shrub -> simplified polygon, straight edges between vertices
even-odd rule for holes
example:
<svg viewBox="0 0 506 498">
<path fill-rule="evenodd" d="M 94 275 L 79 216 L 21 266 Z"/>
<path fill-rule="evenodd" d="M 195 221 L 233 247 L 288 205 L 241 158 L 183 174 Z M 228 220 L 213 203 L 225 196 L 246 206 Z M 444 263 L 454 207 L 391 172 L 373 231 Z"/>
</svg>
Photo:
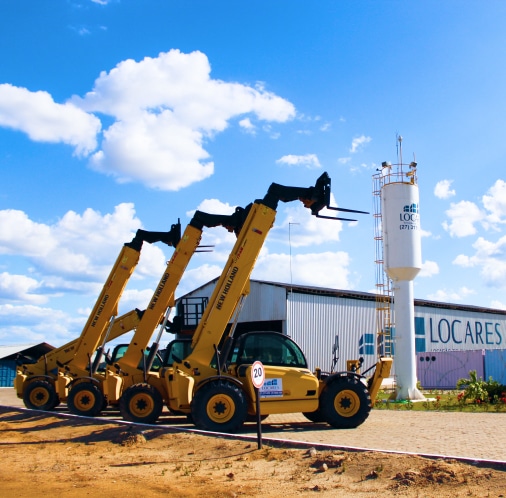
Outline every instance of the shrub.
<svg viewBox="0 0 506 498">
<path fill-rule="evenodd" d="M 489 377 L 489 381 L 483 381 L 482 378 L 478 379 L 476 370 L 469 371 L 469 379 L 462 378 L 457 381 L 457 389 L 465 388 L 458 396 L 458 401 L 464 403 L 468 401 L 479 404 L 483 402 L 487 403 L 490 402 L 494 403 L 501 399 L 502 395 L 506 389 L 506 387 Z"/>
</svg>

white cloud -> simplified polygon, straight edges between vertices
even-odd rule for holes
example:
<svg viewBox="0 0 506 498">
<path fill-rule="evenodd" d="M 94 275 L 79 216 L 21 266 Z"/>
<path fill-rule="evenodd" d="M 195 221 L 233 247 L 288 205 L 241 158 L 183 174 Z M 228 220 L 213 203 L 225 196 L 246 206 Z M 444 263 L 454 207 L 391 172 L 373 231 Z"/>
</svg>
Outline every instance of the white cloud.
<svg viewBox="0 0 506 498">
<path fill-rule="evenodd" d="M 481 275 L 487 285 L 502 288 L 506 287 L 506 236 L 502 236 L 497 242 L 491 242 L 480 236 L 473 245 L 476 253 L 472 256 L 462 255 L 457 256 L 453 262 L 456 265 L 467 268 L 479 267 Z"/>
<path fill-rule="evenodd" d="M 457 203 L 452 203 L 449 210 L 446 211 L 446 215 L 450 218 L 450 222 L 443 222 L 443 227 L 453 237 L 463 237 L 476 234 L 476 230 L 475 223 L 482 222 L 485 218 L 485 214 L 481 211 L 477 205 L 469 201 L 462 201 Z"/>
<path fill-rule="evenodd" d="M 119 303 L 119 314 L 120 316 L 136 308 L 142 310 L 146 309 L 153 295 L 155 287 L 151 289 L 126 289 L 123 294 Z"/>
<path fill-rule="evenodd" d="M 183 295 L 190 292 L 212 280 L 220 276 L 223 270 L 223 264 L 217 265 L 204 264 L 196 268 L 190 269 L 185 272 L 184 278 L 178 288 L 178 295 Z"/>
<path fill-rule="evenodd" d="M 286 254 L 265 254 L 260 257 L 251 277 L 255 279 L 321 287 L 345 289 L 350 287 L 349 276 L 349 269 L 350 259 L 348 254 L 344 252 L 322 252 L 324 253 L 300 254 L 292 256 L 290 265 L 290 256 Z"/>
<path fill-rule="evenodd" d="M 8 344 L 14 342 L 13 338 L 18 342 L 26 343 L 37 342 L 47 342 L 56 347 L 64 344 L 75 338 L 80 332 L 87 318 L 81 317 L 70 317 L 65 313 L 61 311 L 47 307 L 41 307 L 30 304 L 21 305 L 5 304 L 0 304 L 0 319 L 2 326 L 0 329 L 0 343 Z"/>
<path fill-rule="evenodd" d="M 0 210 L 0 222 L 2 226 L 0 233 L 0 253 L 19 258 L 23 258 L 36 268 L 31 271 L 44 275 L 45 289 L 55 293 L 63 282 L 62 278 L 71 280 L 73 288 L 87 289 L 91 282 L 101 282 L 109 272 L 124 243 L 130 242 L 138 228 L 143 228 L 140 220 L 136 217 L 133 203 L 122 203 L 115 207 L 114 212 L 103 215 L 92 209 L 87 209 L 81 214 L 71 211 L 67 212 L 59 221 L 52 225 L 46 225 L 34 222 L 23 212 L 15 210 Z M 144 244 L 135 277 L 159 275 L 159 267 L 166 259 L 158 243 L 157 247 Z"/>
<path fill-rule="evenodd" d="M 322 167 L 316 154 L 307 154 L 305 155 L 286 155 L 275 161 L 278 164 L 282 164 L 299 166 L 303 166 L 309 169 L 313 169 Z"/>
<path fill-rule="evenodd" d="M 16 265 L 25 267 L 25 274 L 0 273 L 0 339 L 5 336 L 12 343 L 12 337 L 23 337 L 23 341 L 44 341 L 58 345 L 78 336 L 124 244 L 131 241 L 137 229 L 143 226 L 136 216 L 133 204 L 124 203 L 116 206 L 112 213 L 102 214 L 89 208 L 82 213 L 70 211 L 54 224 L 48 225 L 34 223 L 25 213 L 12 210 L 0 211 L 0 220 L 2 227 L 0 234 L 0 253 L 5 254 L 5 258 L 15 258 Z M 140 255 L 139 261 L 119 303 L 120 315 L 136 307 L 145 309 L 174 249 L 161 243 L 144 243 Z M 61 311 L 36 306 L 54 301 L 76 311 L 71 318 Z M 79 309 L 86 309 L 84 315 L 80 314 Z M 31 317 L 21 313 L 32 313 Z M 17 307 L 13 303 L 23 303 Z"/>
<path fill-rule="evenodd" d="M 327 220 L 311 215 L 310 211 L 301 204 L 287 206 L 283 209 L 278 209 L 276 223 L 269 236 L 273 240 L 287 244 L 290 240 L 292 247 L 314 246 L 326 243 L 330 243 L 339 241 L 339 237 L 343 227 L 343 221 Z M 324 208 L 319 214 L 335 217 L 335 212 L 330 212 Z M 331 205 L 336 207 L 335 198 L 331 193 Z"/>
<path fill-rule="evenodd" d="M 6 254 L 11 255 L 22 254 L 26 256 L 46 256 L 50 251 L 54 249 L 57 243 L 52 236 L 50 227 L 30 220 L 24 212 L 19 210 L 8 209 L 0 211 L 0 225 L 2 228 L 0 231 L 0 254 Z"/>
<path fill-rule="evenodd" d="M 422 267 L 420 272 L 418 276 L 421 277 L 431 277 L 435 275 L 439 274 L 439 266 L 436 262 L 427 260 L 426 261 L 422 263 Z"/>
<path fill-rule="evenodd" d="M 490 305 L 491 308 L 496 309 L 506 310 L 506 304 L 502 302 L 497 300 L 493 300 Z"/>
<path fill-rule="evenodd" d="M 428 295 L 427 298 L 434 301 L 451 303 L 452 302 L 461 302 L 467 297 L 475 293 L 476 292 L 465 287 L 462 287 L 456 291 L 443 289 L 439 290 L 434 293 Z"/>
<path fill-rule="evenodd" d="M 350 172 L 357 173 L 355 172 L 360 172 L 370 170 L 374 170 L 374 168 L 370 166 L 366 163 L 362 163 L 358 165 L 351 165 L 350 170 Z"/>
<path fill-rule="evenodd" d="M 115 177 L 119 183 L 139 181 L 154 189 L 167 190 L 178 190 L 212 175 L 214 171 L 214 162 L 208 161 L 209 155 L 203 147 L 203 138 L 202 133 L 177 122 L 170 111 L 164 111 L 157 115 L 147 112 L 140 113 L 136 118 L 118 121 L 105 130 L 101 149 L 91 157 L 90 164 L 95 170 Z"/>
<path fill-rule="evenodd" d="M 37 292 L 41 285 L 38 281 L 30 277 L 23 275 L 14 275 L 4 272 L 0 274 L 0 300 L 17 301 L 26 302 L 36 304 L 42 304 L 48 301 L 48 296 L 38 295 Z"/>
<path fill-rule="evenodd" d="M 239 126 L 248 132 L 254 134 L 256 129 L 255 125 L 252 123 L 250 118 L 245 118 L 239 121 Z"/>
<path fill-rule="evenodd" d="M 0 125 L 24 132 L 33 140 L 73 145 L 76 155 L 89 157 L 91 168 L 114 177 L 119 183 L 139 181 L 151 188 L 163 190 L 178 190 L 213 175 L 214 165 L 204 143 L 226 129 L 233 118 L 240 118 L 239 126 L 252 133 L 256 128 L 251 118 L 267 122 L 267 131 L 274 139 L 277 135 L 268 125 L 272 122 L 282 123 L 295 118 L 295 109 L 292 103 L 266 90 L 262 83 L 254 87 L 234 82 L 230 83 L 210 78 L 211 68 L 206 55 L 200 52 L 185 54 L 176 49 L 153 58 L 147 57 L 140 61 L 124 60 L 109 72 L 102 72 L 95 82 L 93 89 L 83 97 L 75 96 L 64 104 L 55 103 L 50 93 L 42 91 L 34 92 L 7 84 L 0 85 Z M 100 135 L 102 123 L 94 113 L 114 118 L 112 123 Z M 97 147 L 97 138 L 101 138 L 101 143 Z"/>
<path fill-rule="evenodd" d="M 153 243 L 155 244 L 144 243 L 141 252 L 139 262 L 133 274 L 133 280 L 143 280 L 152 277 L 154 278 L 161 277 L 161 273 L 166 266 L 166 264 L 173 252 L 173 247 L 162 243 Z M 116 249 L 119 251 L 119 247 Z"/>
<path fill-rule="evenodd" d="M 483 205 L 490 213 L 487 218 L 490 223 L 506 223 L 506 182 L 499 179 L 495 183 L 482 198 Z"/>
<path fill-rule="evenodd" d="M 436 185 L 434 189 L 434 195 L 441 199 L 447 199 L 451 197 L 456 195 L 455 190 L 450 189 L 453 180 L 440 180 Z"/>
<path fill-rule="evenodd" d="M 200 247 L 205 251 L 209 251 L 207 257 L 208 261 L 224 263 L 227 259 L 229 254 L 236 240 L 236 235 L 221 225 L 214 227 L 204 227 Z M 211 215 L 223 215 L 227 216 L 234 213 L 236 207 L 218 200 L 219 199 L 204 199 L 198 206 L 198 210 Z M 190 219 L 193 215 L 194 211 L 186 213 Z"/>
<path fill-rule="evenodd" d="M 474 265 L 473 264 L 470 257 L 466 255 L 459 255 L 454 259 L 453 264 L 464 267 L 471 267 Z"/>
<path fill-rule="evenodd" d="M 211 68 L 207 57 L 202 52 L 182 53 L 178 50 L 172 50 L 155 58 L 147 57 L 139 62 L 128 60 L 122 62 L 109 72 L 103 72 L 95 82 L 93 90 L 87 93 L 84 98 L 74 97 L 72 102 L 88 112 L 99 112 L 113 117 L 116 121 L 105 131 L 101 149 L 92 156 L 92 166 L 99 171 L 112 175 L 122 182 L 131 181 L 140 181 L 153 188 L 168 190 L 177 190 L 209 176 L 213 173 L 214 167 L 204 146 L 204 141 L 227 128 L 229 120 L 243 115 L 242 126 L 247 125 L 248 113 L 263 121 L 285 122 L 295 117 L 295 108 L 291 103 L 266 90 L 262 84 L 254 87 L 210 79 Z"/>
<path fill-rule="evenodd" d="M 482 198 L 482 202 L 486 211 L 482 210 L 474 203 L 470 201 L 463 201 L 451 204 L 450 209 L 446 211 L 446 215 L 450 218 L 450 222 L 446 221 L 442 224 L 444 228 L 451 236 L 462 237 L 470 235 L 474 235 L 477 231 L 476 224 L 479 223 L 486 230 L 492 229 L 497 231 L 501 230 L 496 225 L 506 223 L 506 182 L 498 179 Z M 451 182 L 447 180 L 438 183 L 434 192 L 436 196 L 438 191 L 442 199 L 445 194 L 455 192 L 448 190 Z M 446 184 L 443 182 L 450 182 Z"/>
<path fill-rule="evenodd" d="M 351 154 L 356 153 L 359 149 L 359 148 L 368 143 L 372 141 L 371 137 L 370 137 L 363 135 L 361 136 L 353 139 L 351 147 L 349 151 Z"/>
<path fill-rule="evenodd" d="M 60 268 L 64 273 L 87 274 L 103 273 L 103 269 L 110 268 L 123 243 L 129 242 L 137 229 L 142 227 L 140 220 L 136 217 L 133 203 L 123 203 L 116 206 L 113 213 L 103 214 L 88 207 L 81 215 L 73 211 L 68 211 L 55 225 L 51 226 L 51 231 L 58 243 L 51 255 L 43 261 L 44 267 L 56 271 Z"/>
<path fill-rule="evenodd" d="M 213 198 L 214 199 L 205 199 L 198 205 L 197 209 L 206 213 L 215 214 L 219 214 L 228 215 L 232 214 L 235 210 L 235 206 L 232 206 L 217 199 Z M 192 217 L 195 211 L 190 211 L 192 212 L 187 212 L 187 216 Z"/>
<path fill-rule="evenodd" d="M 73 146 L 77 155 L 84 156 L 96 149 L 97 145 L 96 137 L 102 127 L 98 118 L 80 109 L 72 103 L 59 104 L 55 102 L 49 93 L 42 91 L 32 92 L 25 88 L 16 87 L 9 84 L 0 84 L 0 125 L 24 132 L 34 141 L 56 143 L 61 142 Z"/>
</svg>

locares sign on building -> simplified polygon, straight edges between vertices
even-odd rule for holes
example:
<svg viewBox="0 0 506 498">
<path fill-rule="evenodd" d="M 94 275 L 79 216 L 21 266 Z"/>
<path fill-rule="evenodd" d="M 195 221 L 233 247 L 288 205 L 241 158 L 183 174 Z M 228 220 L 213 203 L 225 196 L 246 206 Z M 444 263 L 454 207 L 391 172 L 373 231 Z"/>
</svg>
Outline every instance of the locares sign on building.
<svg viewBox="0 0 506 498">
<path fill-rule="evenodd" d="M 416 348 L 417 352 L 451 351 L 485 349 L 506 349 L 506 318 L 499 319 L 492 315 L 490 317 L 478 318 L 453 317 L 449 316 L 443 317 L 415 317 L 415 326 Z"/>
<path fill-rule="evenodd" d="M 481 313 L 463 313 L 459 315 L 446 314 L 444 312 L 436 314 L 423 314 L 415 313 L 415 347 L 417 353 L 426 352 L 485 350 L 506 349 L 506 316 Z M 377 350 L 382 351 L 382 344 L 377 342 L 377 336 L 372 333 L 364 333 L 359 338 L 358 348 L 360 355 L 375 355 Z M 392 343 L 390 349 L 395 356 L 395 328 L 392 328 L 390 335 Z"/>
</svg>

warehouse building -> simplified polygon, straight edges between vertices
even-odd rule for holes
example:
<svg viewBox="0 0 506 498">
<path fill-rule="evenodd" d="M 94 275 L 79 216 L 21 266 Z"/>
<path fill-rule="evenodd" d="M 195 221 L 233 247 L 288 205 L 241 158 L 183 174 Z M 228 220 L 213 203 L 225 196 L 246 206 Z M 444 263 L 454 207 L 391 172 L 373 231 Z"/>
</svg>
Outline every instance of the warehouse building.
<svg viewBox="0 0 506 498">
<path fill-rule="evenodd" d="M 46 343 L 41 343 L 39 344 L 11 345 L 7 346 L 0 345 L 0 387 L 13 387 L 13 381 L 16 375 L 16 362 L 18 361 L 22 363 L 30 363 L 51 351 L 54 347 Z"/>
<path fill-rule="evenodd" d="M 334 345 L 338 345 L 339 357 L 336 370 L 346 370 L 346 359 L 364 358 L 364 370 L 374 365 L 379 351 L 391 350 L 394 357 L 394 376 L 395 372 L 395 327 L 389 333 L 389 344 L 381 344 L 376 329 L 376 294 L 286 284 L 252 280 L 249 293 L 239 317 L 236 334 L 251 330 L 271 330 L 289 335 L 299 344 L 306 355 L 310 368 L 321 367 L 325 372 L 331 369 Z M 417 363 L 417 377 L 423 388 L 453 389 L 459 378 L 468 377 L 469 370 L 476 370 L 479 377 L 486 379 L 491 376 L 502 384 L 506 384 L 506 311 L 470 306 L 442 303 L 415 299 L 415 328 Z M 186 319 L 196 324 L 202 310 L 213 291 L 217 278 L 178 299 L 178 309 L 186 309 Z"/>
</svg>

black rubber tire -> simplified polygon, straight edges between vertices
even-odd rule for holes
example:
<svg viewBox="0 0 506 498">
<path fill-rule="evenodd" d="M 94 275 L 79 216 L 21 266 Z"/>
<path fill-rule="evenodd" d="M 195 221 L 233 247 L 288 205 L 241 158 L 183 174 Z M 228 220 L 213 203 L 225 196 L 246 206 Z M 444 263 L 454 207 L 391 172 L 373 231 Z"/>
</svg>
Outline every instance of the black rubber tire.
<svg viewBox="0 0 506 498">
<path fill-rule="evenodd" d="M 303 414 L 306 418 L 312 422 L 317 423 L 325 422 L 325 419 L 320 409 L 315 410 L 317 411 L 311 412 L 304 412 Z"/>
<path fill-rule="evenodd" d="M 94 417 L 100 414 L 103 408 L 104 402 L 104 396 L 99 387 L 95 384 L 91 382 L 79 382 L 71 387 L 67 400 L 67 405 L 70 412 L 75 415 Z"/>
<path fill-rule="evenodd" d="M 45 380 L 35 380 L 30 382 L 25 388 L 23 394 L 23 401 L 26 407 L 30 409 L 49 411 L 53 410 L 59 403 L 59 398 L 53 385 L 49 382 Z"/>
<path fill-rule="evenodd" d="M 250 415 L 248 414 L 246 418 L 246 422 L 255 423 L 257 422 L 257 415 Z M 261 420 L 262 422 L 267 419 L 269 415 L 267 414 L 263 414 L 265 415 L 261 415 Z"/>
<path fill-rule="evenodd" d="M 330 425 L 336 428 L 341 429 L 354 428 L 362 424 L 368 417 L 372 407 L 371 399 L 366 386 L 355 377 L 342 377 L 332 382 L 325 387 L 320 397 L 320 410 L 324 420 Z"/>
<path fill-rule="evenodd" d="M 197 427 L 206 431 L 233 433 L 237 432 L 243 425 L 246 420 L 247 414 L 247 406 L 245 396 L 242 390 L 236 385 L 230 382 L 219 380 L 208 382 L 195 393 L 191 406 L 191 414 L 194 422 Z"/>
<path fill-rule="evenodd" d="M 120 412 L 124 420 L 138 423 L 151 424 L 155 424 L 162 412 L 163 408 L 163 399 L 159 392 L 151 385 L 142 383 L 134 385 L 126 389 L 120 399 L 119 404 Z"/>
</svg>

